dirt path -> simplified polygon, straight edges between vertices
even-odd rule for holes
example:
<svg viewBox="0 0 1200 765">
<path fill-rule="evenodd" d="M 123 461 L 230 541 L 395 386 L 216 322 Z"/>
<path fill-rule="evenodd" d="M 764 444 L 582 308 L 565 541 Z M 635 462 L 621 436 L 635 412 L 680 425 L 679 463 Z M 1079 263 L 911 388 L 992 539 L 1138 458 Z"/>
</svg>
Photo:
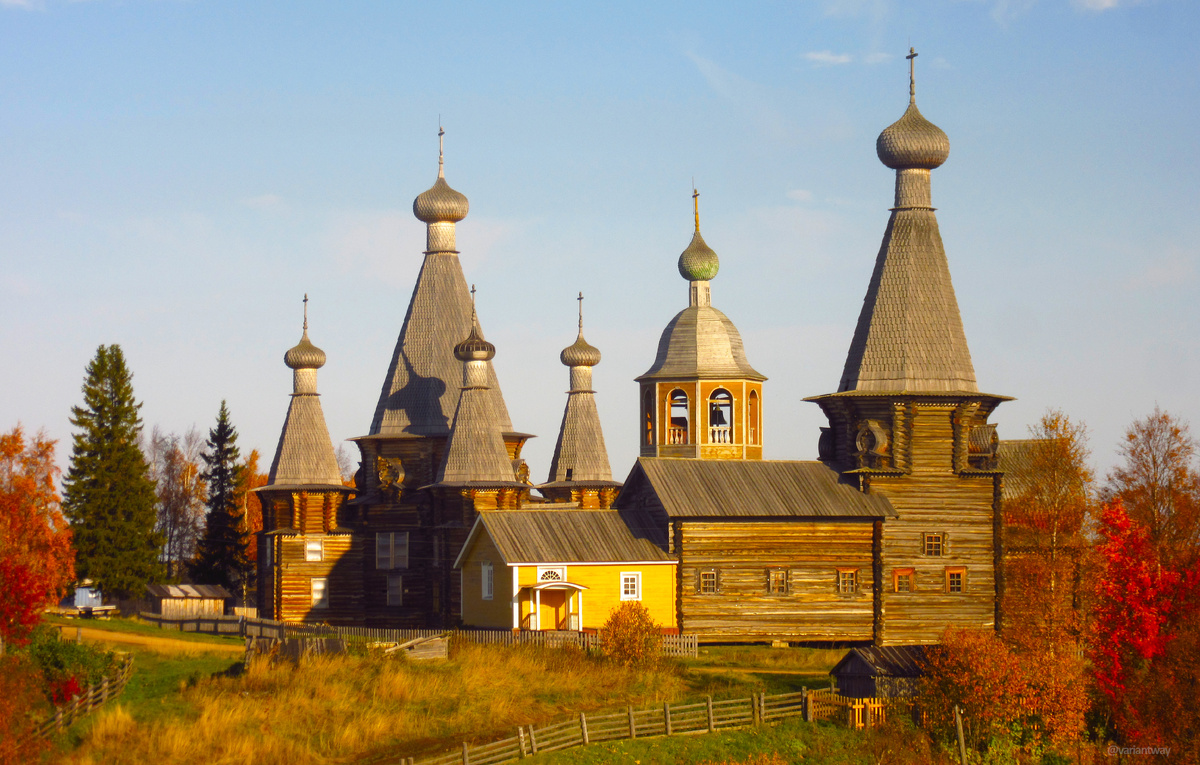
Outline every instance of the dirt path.
<svg viewBox="0 0 1200 765">
<path fill-rule="evenodd" d="M 162 653 L 178 654 L 183 653 L 207 653 L 212 652 L 242 654 L 245 649 L 242 645 L 184 641 L 165 636 L 161 637 L 124 632 L 112 631 L 90 627 L 81 627 L 83 640 L 89 642 L 101 642 L 140 646 Z M 62 626 L 63 639 L 74 639 L 77 629 L 70 626 Z"/>
</svg>

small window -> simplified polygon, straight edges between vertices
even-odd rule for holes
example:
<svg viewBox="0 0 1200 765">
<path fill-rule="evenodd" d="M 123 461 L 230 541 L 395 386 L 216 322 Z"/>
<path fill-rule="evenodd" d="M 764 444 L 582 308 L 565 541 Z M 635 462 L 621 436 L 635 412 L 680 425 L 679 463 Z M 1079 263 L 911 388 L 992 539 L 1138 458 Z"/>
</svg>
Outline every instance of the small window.
<svg viewBox="0 0 1200 765">
<path fill-rule="evenodd" d="M 698 592 L 701 594 L 714 594 L 718 592 L 718 583 L 719 585 L 718 573 L 714 568 L 699 572 Z"/>
<path fill-rule="evenodd" d="M 311 596 L 312 608 L 317 609 L 323 609 L 329 607 L 328 591 L 326 578 L 311 578 Z"/>
<path fill-rule="evenodd" d="M 307 562 L 319 562 L 323 560 L 323 540 L 318 539 L 314 540 L 307 540 L 305 547 L 305 558 Z"/>
<path fill-rule="evenodd" d="M 965 593 L 967 586 L 966 568 L 947 568 L 945 572 L 946 581 L 945 579 L 946 592 L 957 594 Z"/>
<path fill-rule="evenodd" d="M 538 567 L 538 582 L 550 582 L 565 581 L 566 578 L 565 569 L 560 567 L 550 568 L 544 568 Z"/>
<path fill-rule="evenodd" d="M 409 536 L 408 532 L 377 532 L 376 537 L 376 568 L 381 570 L 408 568 L 408 556 Z"/>
<path fill-rule="evenodd" d="M 432 540 L 432 551 L 431 558 L 433 567 L 440 567 L 440 546 L 441 538 L 439 534 L 434 534 Z"/>
<path fill-rule="evenodd" d="M 493 564 L 489 561 L 481 561 L 481 596 L 483 600 L 492 600 L 494 596 L 494 571 Z"/>
<path fill-rule="evenodd" d="M 837 574 L 837 579 L 838 593 L 844 595 L 855 594 L 858 592 L 859 578 L 859 569 L 838 569 Z"/>
<path fill-rule="evenodd" d="M 621 593 L 620 598 L 622 601 L 629 600 L 641 600 L 641 572 L 622 572 L 620 576 L 621 578 Z"/>
<path fill-rule="evenodd" d="M 770 569 L 768 572 L 768 586 L 767 590 L 769 594 L 778 595 L 783 595 L 788 593 L 788 571 L 785 569 Z"/>
<path fill-rule="evenodd" d="M 387 578 L 387 606 L 403 606 L 403 575 L 399 574 L 389 574 Z"/>
<path fill-rule="evenodd" d="M 926 532 L 923 536 L 923 545 L 924 555 L 929 556 L 940 556 L 944 555 L 945 547 L 945 535 L 940 532 Z"/>
<path fill-rule="evenodd" d="M 914 592 L 914 570 L 910 568 L 908 569 L 897 569 L 893 571 L 893 576 L 894 592 L 901 593 Z"/>
</svg>

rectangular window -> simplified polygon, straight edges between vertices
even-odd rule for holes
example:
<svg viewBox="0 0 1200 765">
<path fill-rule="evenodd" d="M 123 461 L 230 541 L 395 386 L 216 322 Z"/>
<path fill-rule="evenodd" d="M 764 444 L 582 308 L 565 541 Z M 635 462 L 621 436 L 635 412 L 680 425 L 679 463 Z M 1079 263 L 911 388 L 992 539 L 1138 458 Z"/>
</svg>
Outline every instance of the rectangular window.
<svg viewBox="0 0 1200 765">
<path fill-rule="evenodd" d="M 945 540 L 944 534 L 937 532 L 926 532 L 923 536 L 923 547 L 925 556 L 941 556 L 944 554 Z"/>
<path fill-rule="evenodd" d="M 718 589 L 718 574 L 716 570 L 712 569 L 701 571 L 699 575 L 699 582 L 698 591 L 702 594 L 715 594 Z"/>
<path fill-rule="evenodd" d="M 768 594 L 781 595 L 788 593 L 788 571 L 785 569 L 770 569 L 768 572 Z"/>
<path fill-rule="evenodd" d="M 326 578 L 311 578 L 311 596 L 312 608 L 317 609 L 329 608 L 329 598 Z"/>
<path fill-rule="evenodd" d="M 381 570 L 408 568 L 409 532 L 377 532 L 376 537 L 376 568 Z"/>
<path fill-rule="evenodd" d="M 946 584 L 946 592 L 951 593 L 962 593 L 966 592 L 967 583 L 966 568 L 948 568 L 945 570 Z"/>
<path fill-rule="evenodd" d="M 858 590 L 859 569 L 838 569 L 837 574 L 838 594 L 856 594 Z"/>
<path fill-rule="evenodd" d="M 621 593 L 620 598 L 622 601 L 629 600 L 641 600 L 641 572 L 623 572 L 620 574 L 621 588 Z"/>
<path fill-rule="evenodd" d="M 440 567 L 440 543 L 441 539 L 439 534 L 434 534 L 432 540 L 432 567 Z"/>
<path fill-rule="evenodd" d="M 323 560 L 323 540 L 318 539 L 314 540 L 307 540 L 305 544 L 305 560 L 308 562 L 319 562 Z"/>
<path fill-rule="evenodd" d="M 489 561 L 481 561 L 481 575 L 482 591 L 481 596 L 483 600 L 492 600 L 494 596 L 494 571 L 493 564 Z"/>
<path fill-rule="evenodd" d="M 387 578 L 387 606 L 403 606 L 403 576 L 400 574 L 389 574 Z"/>
<path fill-rule="evenodd" d="M 914 570 L 910 568 L 908 569 L 894 569 L 893 576 L 894 592 L 901 593 L 914 592 Z"/>
</svg>

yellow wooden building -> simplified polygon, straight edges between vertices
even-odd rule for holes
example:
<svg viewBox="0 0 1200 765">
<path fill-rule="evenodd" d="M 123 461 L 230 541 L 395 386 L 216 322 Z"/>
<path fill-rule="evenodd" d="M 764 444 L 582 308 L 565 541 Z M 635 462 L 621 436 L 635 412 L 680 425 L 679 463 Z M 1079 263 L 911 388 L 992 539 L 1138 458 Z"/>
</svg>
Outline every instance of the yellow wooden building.
<svg viewBox="0 0 1200 765">
<path fill-rule="evenodd" d="M 675 589 L 677 561 L 665 551 L 665 540 L 655 540 L 655 529 L 643 529 L 616 509 L 586 510 L 564 505 L 544 505 L 536 509 L 481 511 L 455 564 L 461 576 L 463 626 L 536 630 L 598 630 L 624 600 L 640 601 L 665 632 L 677 632 Z"/>
</svg>

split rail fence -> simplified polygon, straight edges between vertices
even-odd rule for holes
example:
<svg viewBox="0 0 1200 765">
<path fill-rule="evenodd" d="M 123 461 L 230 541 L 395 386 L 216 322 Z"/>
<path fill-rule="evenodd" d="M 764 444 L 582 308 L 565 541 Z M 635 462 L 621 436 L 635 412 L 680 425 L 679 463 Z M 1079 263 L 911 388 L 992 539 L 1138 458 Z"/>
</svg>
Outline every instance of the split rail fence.
<svg viewBox="0 0 1200 765">
<path fill-rule="evenodd" d="M 843 723 L 852 728 L 862 728 L 881 724 L 888 715 L 912 714 L 913 704 L 908 699 L 852 698 L 841 696 L 830 690 L 806 690 L 795 693 L 769 695 L 761 693 L 745 698 L 715 701 L 709 696 L 703 702 L 638 709 L 631 707 L 622 712 L 594 715 L 582 713 L 571 719 L 543 726 L 518 726 L 515 735 L 501 740 L 475 745 L 464 741 L 459 749 L 440 755 L 402 760 L 401 765 L 496 765 L 536 754 L 606 741 L 635 739 L 639 737 L 702 733 L 767 724 L 790 718 L 800 718 L 809 722 L 826 720 Z"/>
<path fill-rule="evenodd" d="M 444 635 L 448 631 L 433 629 L 387 629 L 288 623 L 242 616 L 221 616 L 174 618 L 148 613 L 139 613 L 141 619 L 167 629 L 223 635 L 282 639 L 300 637 L 339 637 L 351 642 L 391 642 L 400 643 L 410 640 Z M 529 645 L 553 647 L 573 646 L 588 651 L 599 651 L 600 635 L 593 633 L 566 631 L 524 631 L 464 629 L 452 632 L 453 638 L 477 644 L 502 645 Z M 698 637 L 694 635 L 663 635 L 661 651 L 666 656 L 696 658 L 698 654 Z"/>
<path fill-rule="evenodd" d="M 133 673 L 133 663 L 132 656 L 123 654 L 120 665 L 112 675 L 104 677 L 100 683 L 89 684 L 84 691 L 56 709 L 55 714 L 32 731 L 32 736 L 45 738 L 75 722 L 119 695 L 125 687 Z"/>
</svg>

